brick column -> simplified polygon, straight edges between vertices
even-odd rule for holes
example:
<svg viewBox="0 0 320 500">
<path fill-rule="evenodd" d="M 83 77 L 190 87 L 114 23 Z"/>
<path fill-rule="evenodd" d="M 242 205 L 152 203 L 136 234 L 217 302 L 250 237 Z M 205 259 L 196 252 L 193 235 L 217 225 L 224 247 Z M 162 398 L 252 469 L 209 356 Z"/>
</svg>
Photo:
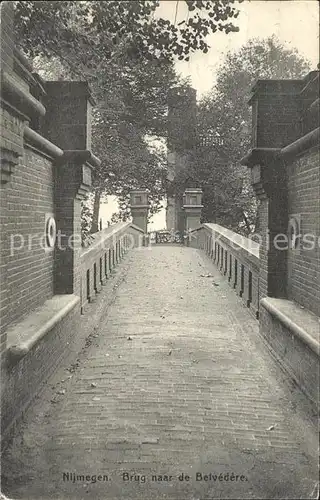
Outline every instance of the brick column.
<svg viewBox="0 0 320 500">
<path fill-rule="evenodd" d="M 148 212 L 149 208 L 148 199 L 148 194 L 146 190 L 135 190 L 130 192 L 130 205 L 133 222 L 133 224 L 137 226 L 143 230 L 146 235 L 147 233 Z"/>
<path fill-rule="evenodd" d="M 14 165 L 18 160 L 19 151 L 15 152 L 15 148 L 10 148 L 10 144 L 5 137 L 5 133 L 9 127 L 6 127 L 5 112 L 1 104 L 1 175 L 0 198 L 1 220 L 0 249 L 0 307 L 1 317 L 0 332 L 1 336 L 0 341 L 0 352 L 4 351 L 6 344 L 6 335 L 5 331 L 8 323 L 8 312 L 9 298 L 7 288 L 7 266 L 9 255 L 9 236 L 7 233 L 6 228 L 9 220 L 7 212 L 8 208 L 7 193 L 4 185 L 10 180 L 10 173 Z M 12 71 L 13 67 L 13 42 L 12 38 L 13 30 L 13 2 L 3 2 L 0 8 L 1 22 L 1 42 L 0 46 L 1 62 L 2 69 L 6 71 Z M 21 134 L 20 154 L 22 154 L 23 135 Z"/>
<path fill-rule="evenodd" d="M 55 208 L 57 231 L 57 243 L 55 251 L 55 293 L 80 293 L 80 274 L 79 270 L 80 260 L 80 254 L 82 246 L 81 241 L 81 201 L 90 189 L 91 185 L 91 174 L 92 170 L 97 164 L 97 159 L 92 155 L 90 151 L 66 151 L 56 167 L 55 184 Z"/>
<path fill-rule="evenodd" d="M 0 235 L 0 313 L 1 317 L 0 330 L 0 353 L 4 352 L 6 345 L 6 330 L 11 321 L 10 314 L 10 305 L 9 286 L 7 272 L 10 256 L 10 235 L 13 231 L 9 202 L 10 200 L 8 192 L 11 188 L 11 179 L 15 169 L 24 153 L 24 129 L 33 117 L 45 114 L 45 109 L 41 104 L 30 92 L 30 83 L 32 79 L 30 67 L 24 59 L 21 63 L 21 55 L 15 46 L 14 37 L 14 2 L 4 1 L 0 7 L 1 24 L 0 35 L 1 87 L 0 136 L 0 172 L 1 176 L 0 195 L 1 228 Z"/>
<path fill-rule="evenodd" d="M 301 122 L 300 118 L 301 106 L 300 92 L 302 87 L 302 80 L 259 80 L 253 89 L 254 94 L 250 101 L 253 113 L 252 150 L 241 162 L 251 168 L 251 182 L 260 201 L 259 213 L 261 217 L 261 233 L 262 241 L 260 249 L 260 298 L 265 296 L 286 297 L 287 269 L 287 252 L 284 248 L 285 243 L 281 243 L 281 239 L 276 236 L 282 234 L 287 235 L 288 221 L 286 168 L 279 155 L 282 148 L 298 138 L 300 134 Z"/>
<path fill-rule="evenodd" d="M 200 223 L 201 211 L 203 206 L 202 203 L 202 189 L 188 189 L 184 191 L 183 200 L 183 207 L 185 215 L 185 225 L 184 227 L 185 231 L 189 231 L 198 227 L 199 227 Z"/>
<path fill-rule="evenodd" d="M 55 144 L 64 150 L 91 150 L 91 110 L 94 102 L 87 82 L 78 82 L 50 81 L 45 84 L 46 95 L 45 100 L 45 105 L 47 112 L 46 118 L 43 120 L 42 127 L 45 137 L 48 137 Z"/>
<path fill-rule="evenodd" d="M 55 207 L 57 231 L 57 243 L 55 251 L 55 293 L 80 293 L 80 275 L 79 271 L 81 246 L 81 201 L 90 189 L 92 169 L 100 164 L 99 160 L 90 152 L 91 142 L 91 106 L 93 102 L 87 82 L 46 82 L 46 92 L 45 101 L 47 113 L 41 124 L 44 135 L 57 145 L 64 150 L 64 155 L 60 158 L 55 170 Z"/>
<path fill-rule="evenodd" d="M 9 1 L 3 1 L 0 7 L 1 25 L 1 43 L 0 47 L 1 59 L 1 66 L 3 71 L 12 72 L 13 68 L 14 38 L 13 40 L 14 32 L 14 7 L 13 2 Z"/>
<path fill-rule="evenodd" d="M 168 181 L 173 182 L 182 174 L 188 171 L 191 156 L 190 154 L 196 144 L 197 139 L 196 114 L 196 90 L 190 87 L 188 88 L 176 87 L 169 90 L 168 95 L 168 139 L 167 143 L 168 149 Z M 175 192 L 168 195 L 168 201 L 166 211 L 166 228 L 170 231 L 178 232 L 182 235 L 184 231 L 185 223 L 185 214 L 183 208 L 182 192 Z"/>
</svg>

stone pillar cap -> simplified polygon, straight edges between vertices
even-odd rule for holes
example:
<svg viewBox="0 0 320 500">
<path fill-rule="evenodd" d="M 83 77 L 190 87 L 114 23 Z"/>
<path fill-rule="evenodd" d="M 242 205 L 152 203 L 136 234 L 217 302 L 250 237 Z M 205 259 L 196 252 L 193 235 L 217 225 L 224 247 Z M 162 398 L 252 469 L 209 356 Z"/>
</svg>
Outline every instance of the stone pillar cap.
<svg viewBox="0 0 320 500">
<path fill-rule="evenodd" d="M 183 209 L 196 209 L 203 208 L 203 205 L 202 204 L 198 205 L 185 204 L 184 206 L 183 204 Z"/>
</svg>

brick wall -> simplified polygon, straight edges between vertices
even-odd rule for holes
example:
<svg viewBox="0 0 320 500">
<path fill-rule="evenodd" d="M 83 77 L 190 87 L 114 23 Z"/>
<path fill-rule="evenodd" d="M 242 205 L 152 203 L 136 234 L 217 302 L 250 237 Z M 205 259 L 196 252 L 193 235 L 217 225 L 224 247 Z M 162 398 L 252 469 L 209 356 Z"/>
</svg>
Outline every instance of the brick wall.
<svg viewBox="0 0 320 500">
<path fill-rule="evenodd" d="M 84 150 L 89 149 L 91 140 L 90 136 L 91 120 L 90 116 L 91 108 L 90 100 L 91 96 L 87 82 L 70 82 L 52 81 L 45 83 L 46 95 L 43 99 L 47 112 L 45 117 L 42 120 L 42 130 L 45 136 L 52 142 L 64 150 L 72 149 L 77 150 Z"/>
<path fill-rule="evenodd" d="M 1 214 L 0 248 L 1 338 L 1 440 L 7 439 L 9 428 L 21 417 L 24 410 L 68 350 L 73 337 L 77 335 L 80 318 L 80 302 L 73 294 L 80 295 L 80 281 L 79 264 L 81 244 L 81 201 L 91 185 L 91 170 L 100 164 L 99 160 L 86 149 L 90 147 L 90 90 L 85 82 L 54 82 L 49 85 L 45 96 L 45 82 L 35 75 L 29 63 L 14 45 L 14 2 L 3 2 L 1 6 L 0 55 L 3 70 L 2 79 L 1 122 L 1 177 L 0 192 Z M 73 246 L 59 255 L 59 230 L 68 237 L 74 235 Z M 52 218 L 51 247 L 55 246 L 54 224 L 58 232 L 58 241 L 54 249 L 48 246 L 46 226 L 48 218 Z M 63 151 L 59 147 L 78 151 Z M 53 143 L 55 138 L 59 139 L 59 144 Z"/>
<path fill-rule="evenodd" d="M 303 249 L 297 250 L 288 248 L 285 242 L 281 247 L 279 235 L 289 236 L 289 222 L 295 215 L 301 222 L 302 237 L 307 233 L 319 236 L 319 172 L 318 167 L 319 157 L 317 152 L 310 152 L 310 148 L 315 146 L 316 130 L 319 125 L 318 106 L 319 72 L 313 71 L 301 80 L 259 80 L 253 89 L 254 93 L 250 101 L 253 108 L 253 148 L 242 162 L 252 168 L 252 183 L 261 202 L 259 210 L 262 243 L 260 253 L 261 269 L 260 273 L 261 289 L 261 297 L 266 296 L 284 298 L 298 302 L 314 312 L 319 312 L 319 249 L 311 250 Z"/>
<path fill-rule="evenodd" d="M 6 152 L 2 154 L 1 162 L 5 172 L 1 171 L 0 198 L 0 221 L 1 225 L 0 238 L 0 303 L 1 325 L 1 353 L 4 349 L 6 340 L 5 330 L 10 320 L 9 315 L 9 308 L 10 304 L 9 295 L 7 273 L 7 268 L 9 259 L 10 245 L 8 235 L 8 225 L 10 221 L 9 214 L 7 185 L 5 182 L 6 178 L 9 178 L 12 167 L 11 161 L 18 162 L 18 155 L 23 153 L 23 131 L 22 133 L 23 122 L 18 118 L 11 115 L 7 110 L 1 109 L 0 118 L 1 119 L 0 126 L 1 148 L 6 148 Z"/>
<path fill-rule="evenodd" d="M 261 234 L 261 242 L 259 254 L 260 258 L 259 288 L 259 297 L 262 298 L 268 295 L 268 248 L 267 233 L 266 231 L 268 227 L 268 213 L 269 201 L 266 197 L 265 199 L 261 200 L 259 211 Z"/>
<path fill-rule="evenodd" d="M 10 249 L 7 268 L 8 292 L 10 297 L 9 312 L 10 322 L 15 321 L 24 315 L 30 312 L 53 295 L 53 252 L 46 251 L 44 237 L 46 213 L 54 213 L 53 196 L 53 172 L 52 161 L 26 147 L 23 154 L 11 177 L 11 182 L 6 186 L 7 192 L 7 235 Z M 19 247 L 21 245 L 20 249 L 15 250 L 13 246 Z"/>
<path fill-rule="evenodd" d="M 1 427 L 1 438 L 4 443 L 8 442 L 14 426 L 16 422 L 20 420 L 23 414 L 35 395 L 40 391 L 43 384 L 67 355 L 72 346 L 79 324 L 80 319 L 78 309 L 79 308 L 75 308 L 45 336 L 37 346 L 31 351 L 18 363 L 8 370 L 2 370 L 2 384 Z"/>
<path fill-rule="evenodd" d="M 254 130 L 253 139 L 253 147 L 280 147 L 293 141 L 299 137 L 300 133 L 300 102 L 295 96 L 300 90 L 303 82 L 299 80 L 259 80 L 255 88 L 257 93 L 252 97 L 253 113 L 253 126 Z"/>
<path fill-rule="evenodd" d="M 302 236 L 309 234 L 314 235 L 319 239 L 320 212 L 319 191 L 320 182 L 319 175 L 319 153 L 315 151 L 306 154 L 287 167 L 288 183 L 288 213 L 294 215 L 300 215 L 301 232 Z M 320 259 L 319 244 L 313 249 L 309 249 L 310 245 L 304 248 L 302 244 L 297 251 L 288 251 L 288 298 L 297 302 L 315 313 L 319 314 L 320 310 Z"/>
<path fill-rule="evenodd" d="M 53 195 L 52 162 L 41 154 L 28 148 L 24 139 L 24 131 L 35 111 L 36 101 L 29 91 L 29 82 L 33 79 L 29 65 L 24 66 L 14 45 L 13 34 L 13 2 L 4 2 L 1 6 L 1 63 L 4 73 L 1 112 L 1 245 L 0 251 L 1 263 L 1 353 L 5 348 L 6 336 L 5 331 L 11 322 L 15 322 L 41 304 L 53 294 L 52 282 L 53 256 L 42 249 L 39 239 L 45 233 L 45 214 L 53 211 Z M 13 81 L 16 88 L 8 88 L 5 78 Z M 11 247 L 14 243 L 21 248 L 14 251 Z M 19 96 L 15 93 L 18 88 Z M 38 238 L 32 240 L 37 234 Z"/>
<path fill-rule="evenodd" d="M 9 1 L 1 3 L 3 4 L 0 6 L 1 22 L 1 27 L 0 25 L 1 33 L 1 63 L 3 71 L 10 71 L 13 65 L 13 41 L 12 18 L 12 8 Z"/>
<path fill-rule="evenodd" d="M 312 351 L 309 347 L 290 331 L 267 311 L 262 306 L 260 309 L 260 332 L 267 341 L 272 353 L 279 362 L 283 369 L 285 369 L 298 384 L 312 401 L 316 404 L 319 398 L 319 356 Z"/>
<path fill-rule="evenodd" d="M 255 93 L 251 101 L 253 108 L 253 150 L 241 161 L 252 169 L 252 183 L 261 202 L 259 209 L 260 223 L 259 231 L 261 236 L 259 285 L 260 303 L 260 331 L 275 356 L 282 366 L 306 393 L 313 402 L 317 402 L 319 386 L 319 356 L 316 351 L 318 324 L 316 314 L 320 313 L 320 272 L 319 239 L 320 234 L 319 169 L 319 156 L 317 144 L 319 144 L 319 71 L 313 71 L 301 81 L 259 81 L 254 89 Z M 277 240 L 278 250 L 273 238 L 282 234 Z M 296 245 L 292 245 L 292 237 L 297 239 Z"/>
</svg>

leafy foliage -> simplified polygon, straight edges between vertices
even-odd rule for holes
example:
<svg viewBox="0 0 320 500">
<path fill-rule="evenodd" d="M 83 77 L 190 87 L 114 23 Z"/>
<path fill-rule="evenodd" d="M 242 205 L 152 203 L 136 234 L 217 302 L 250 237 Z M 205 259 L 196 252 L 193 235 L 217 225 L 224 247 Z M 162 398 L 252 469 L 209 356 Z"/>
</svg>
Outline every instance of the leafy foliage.
<svg viewBox="0 0 320 500">
<path fill-rule="evenodd" d="M 237 0 L 195 1 L 186 1 L 189 13 L 187 20 L 180 22 L 178 26 L 168 20 L 154 16 L 159 0 L 99 1 L 16 1 L 16 28 L 19 40 L 23 40 L 25 51 L 32 56 L 43 54 L 49 56 L 58 54 L 62 56 L 70 50 L 85 48 L 96 51 L 98 58 L 107 61 L 116 58 L 121 54 L 133 60 L 141 58 L 149 60 L 156 58 L 172 61 L 175 55 L 180 59 L 187 59 L 190 53 L 199 50 L 207 52 L 209 47 L 205 39 L 209 33 L 219 30 L 228 33 L 239 29 L 231 22 L 239 15 L 234 5 Z"/>
<path fill-rule="evenodd" d="M 205 144 L 198 158 L 196 175 L 204 187 L 204 203 L 203 216 L 206 221 L 214 221 L 238 231 L 250 232 L 255 228 L 257 202 L 251 189 L 248 174 L 248 170 L 240 165 L 240 159 L 250 150 L 251 130 L 251 110 L 248 103 L 252 86 L 257 79 L 281 79 L 302 78 L 310 69 L 309 63 L 294 50 L 289 49 L 281 44 L 274 36 L 264 40 L 254 39 L 250 40 L 237 51 L 228 53 L 218 72 L 216 84 L 207 96 L 202 99 L 199 108 L 199 132 Z"/>
<path fill-rule="evenodd" d="M 161 149 L 151 148 L 146 138 L 151 135 L 157 137 L 166 137 L 167 92 L 171 86 L 188 84 L 179 80 L 174 70 L 173 62 L 175 58 L 188 60 L 190 54 L 197 50 L 207 52 L 209 47 L 205 40 L 207 35 L 218 30 L 226 33 L 239 30 L 233 23 L 238 14 L 234 0 L 200 1 L 187 1 L 188 18 L 177 25 L 155 15 L 159 2 L 155 0 L 104 1 L 15 1 L 16 19 L 15 26 L 18 43 L 28 56 L 36 59 L 45 76 L 55 79 L 62 78 L 86 80 L 91 86 L 97 105 L 94 110 L 93 129 L 93 149 L 102 161 L 101 167 L 94 172 L 96 199 L 94 205 L 92 231 L 97 231 L 99 199 L 105 194 L 113 194 L 119 197 L 121 204 L 120 217 L 128 217 L 128 192 L 134 188 L 146 188 L 150 191 L 151 213 L 158 210 L 165 191 L 166 157 Z"/>
</svg>

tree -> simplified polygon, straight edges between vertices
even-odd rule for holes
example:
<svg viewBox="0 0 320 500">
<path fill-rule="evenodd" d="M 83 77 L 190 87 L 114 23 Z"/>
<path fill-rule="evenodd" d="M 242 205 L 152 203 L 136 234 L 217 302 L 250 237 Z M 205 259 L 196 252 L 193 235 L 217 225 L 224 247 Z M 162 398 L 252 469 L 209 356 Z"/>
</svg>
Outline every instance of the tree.
<svg viewBox="0 0 320 500">
<path fill-rule="evenodd" d="M 161 153 L 150 149 L 146 136 L 150 134 L 162 137 L 166 134 L 166 96 L 169 88 L 179 82 L 173 66 L 174 57 L 187 60 L 192 52 L 199 50 L 207 52 L 209 47 L 205 40 L 207 35 L 218 30 L 228 33 L 239 29 L 232 23 L 239 13 L 234 6 L 236 0 L 198 1 L 186 1 L 189 13 L 188 18 L 177 25 L 154 15 L 159 3 L 155 0 L 124 1 L 16 1 L 16 34 L 18 42 L 27 55 L 40 61 L 50 62 L 64 75 L 89 82 L 97 103 L 94 113 L 93 134 L 93 148 L 102 161 L 101 167 L 94 173 L 95 201 L 94 207 L 99 207 L 100 196 L 106 193 L 118 194 L 124 205 L 129 190 L 135 187 L 149 187 L 153 210 L 158 210 L 160 197 L 164 194 L 163 184 L 165 160 Z M 92 230 L 97 231 L 98 217 L 97 210 L 94 210 Z M 127 213 L 124 207 L 123 216 Z"/>
<path fill-rule="evenodd" d="M 302 78 L 310 69 L 310 64 L 294 50 L 287 48 L 276 37 L 271 37 L 264 40 L 254 39 L 250 40 L 237 51 L 228 53 L 218 72 L 216 84 L 207 96 L 203 98 L 199 106 L 199 131 L 202 142 L 207 144 L 198 151 L 198 158 L 195 176 L 202 181 L 205 188 L 203 213 L 206 221 L 215 221 L 238 231 L 251 232 L 255 225 L 257 202 L 250 185 L 247 168 L 240 165 L 240 159 L 250 150 L 251 128 L 251 110 L 248 104 L 252 86 L 257 79 L 281 79 Z"/>
<path fill-rule="evenodd" d="M 94 183 L 96 196 L 96 207 L 99 203 L 98 198 L 104 194 L 110 194 L 117 195 L 122 201 L 122 205 L 127 200 L 129 191 L 136 188 L 145 188 L 149 190 L 151 206 L 151 214 L 159 208 L 161 199 L 165 194 L 163 181 L 166 175 L 166 159 L 165 152 L 157 147 L 151 146 L 148 137 L 160 138 L 166 135 L 167 92 L 172 85 L 177 85 L 179 81 L 174 71 L 171 63 L 152 61 L 138 61 L 132 68 L 126 77 L 114 77 L 112 86 L 106 90 L 95 112 L 94 121 L 93 148 L 102 160 L 101 166 L 95 173 Z M 93 228 L 97 228 L 98 216 L 96 209 L 93 218 Z M 124 217 L 128 212 L 128 206 L 126 210 L 119 210 Z"/>
<path fill-rule="evenodd" d="M 168 20 L 153 16 L 159 4 L 159 0 L 99 1 L 16 1 L 16 32 L 19 40 L 24 42 L 24 50 L 31 56 L 42 54 L 49 56 L 57 55 L 65 60 L 68 60 L 68 51 L 80 51 L 85 48 L 93 47 L 99 58 L 103 58 L 105 62 L 119 57 L 124 54 L 131 59 L 164 59 L 172 61 L 175 56 L 182 60 L 188 58 L 189 54 L 197 50 L 208 51 L 209 47 L 205 39 L 209 33 L 219 30 L 228 33 L 239 29 L 231 22 L 238 17 L 238 11 L 233 5 L 243 0 L 185 1 L 189 12 L 187 20 L 180 22 L 178 26 Z"/>
</svg>

